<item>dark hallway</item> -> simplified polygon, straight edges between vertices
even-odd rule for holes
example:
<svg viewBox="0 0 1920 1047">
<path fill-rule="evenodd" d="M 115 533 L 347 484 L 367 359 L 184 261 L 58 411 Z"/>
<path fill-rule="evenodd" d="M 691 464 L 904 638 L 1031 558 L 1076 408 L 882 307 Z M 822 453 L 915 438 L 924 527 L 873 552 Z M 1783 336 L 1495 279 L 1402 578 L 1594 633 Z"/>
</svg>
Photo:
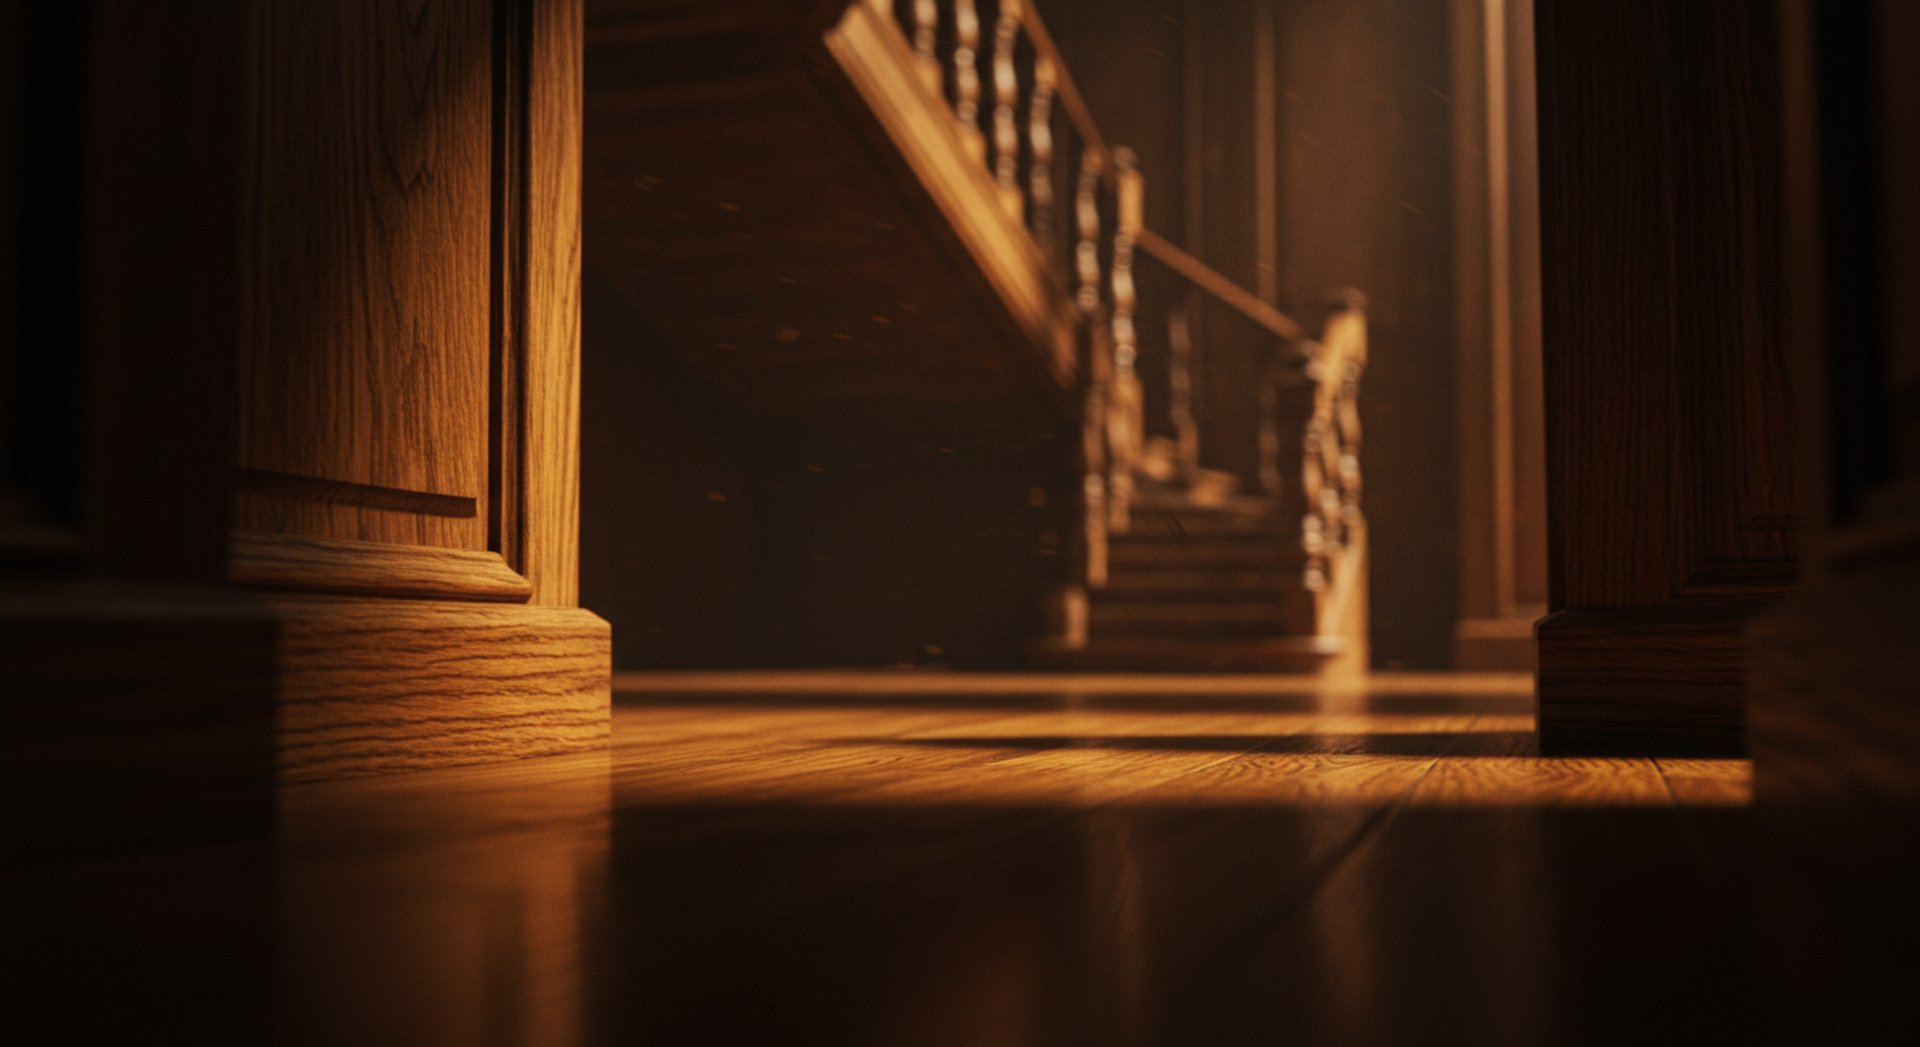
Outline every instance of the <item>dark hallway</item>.
<svg viewBox="0 0 1920 1047">
<path fill-rule="evenodd" d="M 1314 1045 L 1920 1042 L 1920 605 L 1920 4 L 1896 0 L 550 0 L 26 0 L 0 9 L 0 1044 Z"/>
</svg>

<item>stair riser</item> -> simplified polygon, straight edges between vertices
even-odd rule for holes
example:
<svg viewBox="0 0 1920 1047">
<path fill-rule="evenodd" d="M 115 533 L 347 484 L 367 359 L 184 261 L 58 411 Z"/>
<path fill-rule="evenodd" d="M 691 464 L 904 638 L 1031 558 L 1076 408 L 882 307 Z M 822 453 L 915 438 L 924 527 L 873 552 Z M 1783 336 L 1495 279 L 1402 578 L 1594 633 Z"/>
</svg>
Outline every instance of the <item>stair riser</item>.
<svg viewBox="0 0 1920 1047">
<path fill-rule="evenodd" d="M 1042 664 L 1052 668 L 1079 671 L 1244 672 L 1312 672 L 1338 651 L 1322 645 L 1295 641 L 1268 642 L 1256 641 L 1202 641 L 1096 640 L 1082 650 L 1045 652 L 1041 657 Z"/>
<path fill-rule="evenodd" d="M 1133 568 L 1113 575 L 1106 587 L 1092 591 L 1094 597 L 1123 595 L 1156 598 L 1192 593 L 1245 593 L 1260 598 L 1285 598 L 1305 590 L 1301 572 L 1292 570 L 1242 570 L 1229 567 L 1218 569 L 1157 568 L 1152 570 Z"/>
<path fill-rule="evenodd" d="M 1167 615 L 1155 616 L 1102 614 L 1102 608 L 1093 608 L 1089 618 L 1089 636 L 1101 639 L 1129 636 L 1150 637 L 1196 637 L 1277 638 L 1313 634 L 1313 622 L 1310 614 L 1291 613 L 1284 609 L 1259 619 L 1247 620 L 1199 615 Z"/>
<path fill-rule="evenodd" d="M 1248 546 L 1244 548 L 1137 546 L 1115 544 L 1109 550 L 1109 565 L 1117 571 L 1195 570 L 1227 570 L 1280 572 L 1299 569 L 1304 564 L 1304 557 L 1270 547 Z"/>
<path fill-rule="evenodd" d="M 1239 518 L 1212 519 L 1208 518 L 1196 519 L 1134 516 L 1128 529 L 1112 536 L 1116 539 L 1221 539 L 1278 542 L 1289 541 L 1298 528 L 1284 525 L 1278 519 L 1249 521 Z"/>
</svg>

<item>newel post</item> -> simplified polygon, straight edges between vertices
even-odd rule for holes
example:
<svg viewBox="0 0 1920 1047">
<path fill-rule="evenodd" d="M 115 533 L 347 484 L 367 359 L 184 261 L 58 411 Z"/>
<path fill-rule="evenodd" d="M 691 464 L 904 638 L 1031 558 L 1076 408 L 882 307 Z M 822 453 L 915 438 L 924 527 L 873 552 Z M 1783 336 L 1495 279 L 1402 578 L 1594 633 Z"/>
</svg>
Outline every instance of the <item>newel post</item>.
<svg viewBox="0 0 1920 1047">
<path fill-rule="evenodd" d="M 1792 424 L 1781 321 L 1780 111 L 1776 17 L 1768 5 L 1539 0 L 1536 19 L 1550 615 L 1537 626 L 1540 742 L 1548 751 L 1733 752 L 1743 747 L 1744 620 L 1793 586 L 1797 568 Z"/>
</svg>

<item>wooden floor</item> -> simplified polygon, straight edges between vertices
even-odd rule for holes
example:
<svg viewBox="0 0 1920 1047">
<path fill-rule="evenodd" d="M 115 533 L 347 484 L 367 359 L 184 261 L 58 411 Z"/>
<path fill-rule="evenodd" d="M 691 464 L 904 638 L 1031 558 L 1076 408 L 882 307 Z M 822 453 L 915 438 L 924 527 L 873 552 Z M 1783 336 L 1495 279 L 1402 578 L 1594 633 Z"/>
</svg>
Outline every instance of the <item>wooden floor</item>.
<svg viewBox="0 0 1920 1047">
<path fill-rule="evenodd" d="M 188 1028 L 198 1042 L 832 1044 L 1609 1043 L 1739 1039 L 1747 1003 L 1745 875 L 1748 768 L 1744 762 L 1541 758 L 1532 753 L 1530 681 L 1510 676 L 1391 676 L 1328 693 L 1278 678 L 679 674 L 621 679 L 612 753 L 292 788 L 283 797 L 279 838 L 13 871 L 4 880 L 25 991 L 7 1002 L 44 1027 L 31 1042 L 133 1042 Z"/>
</svg>

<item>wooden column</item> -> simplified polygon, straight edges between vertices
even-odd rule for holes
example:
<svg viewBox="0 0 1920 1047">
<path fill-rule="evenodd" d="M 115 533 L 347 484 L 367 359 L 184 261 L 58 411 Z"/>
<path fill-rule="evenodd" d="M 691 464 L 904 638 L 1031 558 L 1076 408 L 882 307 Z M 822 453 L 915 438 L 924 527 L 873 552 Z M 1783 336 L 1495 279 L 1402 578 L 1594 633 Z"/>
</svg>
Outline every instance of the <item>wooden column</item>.
<svg viewBox="0 0 1920 1047">
<path fill-rule="evenodd" d="M 251 25 L 253 124 L 248 168 L 246 335 L 241 354 L 233 577 L 266 592 L 283 628 L 277 714 L 281 775 L 307 779 L 564 751 L 604 744 L 608 729 L 609 639 L 606 623 L 577 607 L 579 264 L 582 17 L 579 0 L 497 0 L 489 4 L 433 3 L 417 10 L 393 0 L 347 8 L 260 5 Z"/>
<path fill-rule="evenodd" d="M 581 11 L 578 0 L 336 5 L 38 0 L 4 14 L 0 134 L 8 162 L 0 194 L 13 229 L 0 273 L 0 466 L 0 781 L 10 832 L 37 850 L 265 828 L 278 780 L 381 771 L 604 745 L 608 720 L 607 626 L 576 606 L 578 271 Z"/>
<path fill-rule="evenodd" d="M 1920 9 L 1902 0 L 1784 0 L 1783 9 L 1789 344 L 1802 413 L 1796 433 L 1808 549 L 1805 589 L 1752 620 L 1747 636 L 1756 803 L 1761 829 L 1759 956 L 1771 991 L 1766 1018 L 1785 1038 L 1902 1042 L 1920 1035 L 1906 992 L 1920 972 L 1912 947 L 1920 926 L 1910 874 L 1920 861 L 1920 589 L 1920 190 Z"/>
<path fill-rule="evenodd" d="M 1536 9 L 1551 615 L 1538 627 L 1540 740 L 1548 750 L 1733 751 L 1742 746 L 1743 623 L 1756 609 L 1790 589 L 1795 573 L 1793 434 L 1781 330 L 1778 38 L 1774 5 L 1753 0 L 1706 4 L 1539 0 Z"/>
<path fill-rule="evenodd" d="M 1532 0 L 1456 0 L 1453 5 L 1454 103 L 1454 215 L 1461 587 L 1454 645 L 1456 667 L 1464 669 L 1532 669 L 1536 665 L 1533 625 L 1547 610 L 1544 439 L 1541 411 L 1538 190 L 1534 100 Z"/>
</svg>

